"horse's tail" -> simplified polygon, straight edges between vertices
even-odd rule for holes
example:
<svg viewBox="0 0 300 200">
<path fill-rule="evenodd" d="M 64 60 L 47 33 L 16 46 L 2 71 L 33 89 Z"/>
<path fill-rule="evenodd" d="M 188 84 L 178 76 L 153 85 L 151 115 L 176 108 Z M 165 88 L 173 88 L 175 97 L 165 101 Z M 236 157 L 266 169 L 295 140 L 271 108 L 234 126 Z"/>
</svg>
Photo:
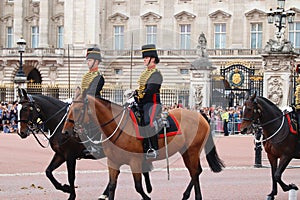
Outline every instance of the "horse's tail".
<svg viewBox="0 0 300 200">
<path fill-rule="evenodd" d="M 221 159 L 220 159 L 215 147 L 212 135 L 210 132 L 206 143 L 205 146 L 206 159 L 209 165 L 210 169 L 214 172 L 221 172 L 225 165 Z"/>
<path fill-rule="evenodd" d="M 206 159 L 209 165 L 210 169 L 214 172 L 221 172 L 225 165 L 221 159 L 220 159 L 215 146 L 211 132 L 210 132 L 207 140 L 205 146 Z M 209 124 L 209 120 L 206 114 L 205 113 L 201 113 L 202 115 L 208 122 Z"/>
</svg>

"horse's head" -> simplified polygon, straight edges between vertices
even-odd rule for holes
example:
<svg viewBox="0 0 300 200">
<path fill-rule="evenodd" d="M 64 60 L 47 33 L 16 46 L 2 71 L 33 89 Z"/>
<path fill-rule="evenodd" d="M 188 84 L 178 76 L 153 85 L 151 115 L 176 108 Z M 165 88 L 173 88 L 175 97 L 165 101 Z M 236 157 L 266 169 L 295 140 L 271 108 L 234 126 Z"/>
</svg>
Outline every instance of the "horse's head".
<svg viewBox="0 0 300 200">
<path fill-rule="evenodd" d="M 250 97 L 248 97 L 244 103 L 242 115 L 241 130 L 242 133 L 247 133 L 248 131 L 251 127 L 254 122 L 258 122 L 257 121 L 260 115 L 260 109 L 259 109 L 257 104 L 256 93 L 255 93 Z"/>
<path fill-rule="evenodd" d="M 29 95 L 27 93 L 24 89 L 20 89 L 18 88 L 19 99 L 20 99 L 18 103 L 18 135 L 22 138 L 26 138 L 30 133 L 32 129 L 30 128 L 37 122 L 38 118 L 39 120 L 40 110 L 35 103 L 32 97 Z"/>
<path fill-rule="evenodd" d="M 89 131 L 90 126 L 91 122 L 92 122 L 96 121 L 91 117 L 95 115 L 91 109 L 90 102 L 88 98 L 88 96 L 82 95 L 81 95 L 73 101 L 70 107 L 67 116 L 67 120 L 66 118 L 62 132 L 62 133 L 68 135 L 72 135 L 75 133 L 81 135 L 88 131 Z"/>
</svg>

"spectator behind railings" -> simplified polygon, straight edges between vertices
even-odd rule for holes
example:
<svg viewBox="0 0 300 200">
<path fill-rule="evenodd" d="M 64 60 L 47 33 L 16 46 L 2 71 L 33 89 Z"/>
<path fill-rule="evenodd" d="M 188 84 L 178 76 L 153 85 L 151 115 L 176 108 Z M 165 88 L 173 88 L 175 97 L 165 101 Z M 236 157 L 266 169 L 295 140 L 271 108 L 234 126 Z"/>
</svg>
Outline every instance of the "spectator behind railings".
<svg viewBox="0 0 300 200">
<path fill-rule="evenodd" d="M 177 108 L 183 108 L 182 100 L 178 100 Z"/>
</svg>

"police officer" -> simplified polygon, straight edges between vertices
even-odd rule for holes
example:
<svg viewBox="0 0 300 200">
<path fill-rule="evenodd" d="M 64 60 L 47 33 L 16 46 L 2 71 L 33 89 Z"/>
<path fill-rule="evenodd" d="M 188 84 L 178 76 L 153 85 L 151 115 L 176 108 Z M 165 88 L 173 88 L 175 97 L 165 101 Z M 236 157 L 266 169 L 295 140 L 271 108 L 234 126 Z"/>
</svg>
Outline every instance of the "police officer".
<svg viewBox="0 0 300 200">
<path fill-rule="evenodd" d="M 141 133 L 144 137 L 144 151 L 146 154 L 146 158 L 156 158 L 158 155 L 158 139 L 155 127 L 155 121 L 158 117 L 162 110 L 161 106 L 160 95 L 160 90 L 163 78 L 160 72 L 156 67 L 160 60 L 159 60 L 155 45 L 153 44 L 150 44 L 142 46 L 142 56 L 144 60 L 144 65 L 146 68 L 142 73 L 139 78 L 138 83 L 139 87 L 136 92 L 137 94 L 137 102 L 140 109 L 143 114 L 143 127 Z"/>
<path fill-rule="evenodd" d="M 82 94 L 87 95 L 91 95 L 97 97 L 101 97 L 100 93 L 102 89 L 105 82 L 104 78 L 99 71 L 99 65 L 102 59 L 101 58 L 101 53 L 99 48 L 95 47 L 91 48 L 87 49 L 86 57 L 87 65 L 89 69 L 89 71 L 83 75 L 81 86 Z M 92 156 L 96 158 L 100 158 L 104 157 L 103 148 L 99 145 L 95 145 L 91 143 L 89 146 L 87 142 L 86 146 L 87 145 L 85 150 L 83 150 L 83 154 L 87 157 Z"/>
</svg>

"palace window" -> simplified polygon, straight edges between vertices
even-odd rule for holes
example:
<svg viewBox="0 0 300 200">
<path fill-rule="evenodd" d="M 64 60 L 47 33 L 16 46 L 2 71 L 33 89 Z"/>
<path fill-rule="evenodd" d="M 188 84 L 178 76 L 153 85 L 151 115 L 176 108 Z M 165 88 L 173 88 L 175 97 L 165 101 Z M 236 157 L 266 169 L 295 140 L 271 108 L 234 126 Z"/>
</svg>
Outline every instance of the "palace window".
<svg viewBox="0 0 300 200">
<path fill-rule="evenodd" d="M 39 45 L 39 28 L 38 26 L 34 26 L 30 29 L 32 29 L 31 34 L 31 47 L 33 48 L 37 48 Z"/>
<path fill-rule="evenodd" d="M 191 47 L 191 25 L 189 24 L 183 24 L 185 25 L 180 25 L 180 48 L 183 49 L 190 49 Z"/>
<path fill-rule="evenodd" d="M 185 75 L 189 74 L 189 70 L 187 69 L 180 69 L 180 74 Z"/>
<path fill-rule="evenodd" d="M 262 24 L 260 23 L 252 23 L 251 26 L 251 49 L 263 48 L 262 47 Z"/>
<path fill-rule="evenodd" d="M 116 69 L 114 70 L 116 75 L 122 75 L 123 73 L 122 69 Z"/>
<path fill-rule="evenodd" d="M 149 44 L 156 44 L 157 28 L 157 26 L 155 25 L 150 25 L 146 26 L 146 43 Z"/>
<path fill-rule="evenodd" d="M 289 39 L 292 43 L 295 49 L 296 48 L 300 48 L 300 22 L 296 22 L 289 24 Z"/>
<path fill-rule="evenodd" d="M 114 26 L 114 49 L 116 50 L 120 50 L 124 49 L 124 26 Z"/>
<path fill-rule="evenodd" d="M 63 40 L 64 36 L 64 27 L 62 26 L 58 26 L 57 33 L 57 48 L 63 48 L 64 42 Z"/>
<path fill-rule="evenodd" d="M 8 48 L 12 48 L 13 46 L 13 28 L 11 27 L 7 27 L 7 38 L 6 47 Z"/>
<path fill-rule="evenodd" d="M 215 40 L 214 39 L 215 43 L 215 49 L 221 49 L 226 48 L 226 24 L 222 23 L 218 24 L 215 24 L 214 34 Z"/>
</svg>

